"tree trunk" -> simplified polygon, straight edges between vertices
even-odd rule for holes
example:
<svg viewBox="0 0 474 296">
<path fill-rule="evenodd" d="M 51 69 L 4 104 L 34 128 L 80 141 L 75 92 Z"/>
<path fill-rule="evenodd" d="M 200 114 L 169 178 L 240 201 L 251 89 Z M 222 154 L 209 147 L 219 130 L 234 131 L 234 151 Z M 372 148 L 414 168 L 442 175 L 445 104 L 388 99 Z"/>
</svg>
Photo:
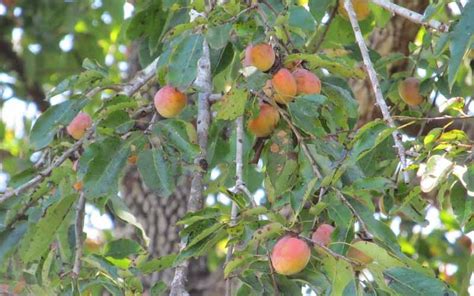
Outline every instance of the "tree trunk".
<svg viewBox="0 0 474 296">
<path fill-rule="evenodd" d="M 184 175 L 179 178 L 175 193 L 167 198 L 162 197 L 148 189 L 142 180 L 136 166 L 132 165 L 127 168 L 123 179 L 121 193 L 126 204 L 132 213 L 143 226 L 150 239 L 149 251 L 152 257 L 156 258 L 178 252 L 180 239 L 179 234 L 180 228 L 176 224 L 187 211 L 187 201 L 189 196 L 191 180 L 190 176 Z M 191 295 L 224 295 L 224 289 L 223 273 L 220 269 L 212 273 L 208 270 L 206 258 L 201 258 L 190 262 L 187 288 Z M 162 279 L 168 286 L 174 275 L 174 269 L 168 269 L 144 278 L 144 287 L 146 291 L 156 282 Z M 140 69 L 138 59 L 138 43 L 130 45 L 129 68 L 129 78 L 133 76 Z M 130 226 L 119 224 L 116 231 L 120 236 L 129 237 L 135 237 L 135 230 Z"/>
</svg>

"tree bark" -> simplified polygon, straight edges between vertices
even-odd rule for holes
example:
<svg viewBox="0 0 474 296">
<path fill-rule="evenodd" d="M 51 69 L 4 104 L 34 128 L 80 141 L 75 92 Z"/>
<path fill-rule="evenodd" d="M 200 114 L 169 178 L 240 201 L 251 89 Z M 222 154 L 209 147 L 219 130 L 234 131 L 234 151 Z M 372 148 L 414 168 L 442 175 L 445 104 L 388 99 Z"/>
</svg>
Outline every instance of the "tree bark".
<svg viewBox="0 0 474 296">
<path fill-rule="evenodd" d="M 142 180 L 136 166 L 132 165 L 127 168 L 122 184 L 121 193 L 126 204 L 132 213 L 143 226 L 150 239 L 149 253 L 154 258 L 178 252 L 180 240 L 179 234 L 180 228 L 176 224 L 187 212 L 187 202 L 190 194 L 191 182 L 191 176 L 185 174 L 179 178 L 176 190 L 171 196 L 164 198 L 149 190 Z M 224 295 L 224 283 L 222 269 L 211 273 L 208 269 L 206 258 L 205 257 L 190 261 L 187 288 L 191 295 Z M 174 269 L 168 269 L 144 278 L 144 287 L 147 291 L 156 281 L 163 280 L 168 286 L 174 275 Z M 129 76 L 132 77 L 140 68 L 138 58 L 138 43 L 134 42 L 130 47 L 129 66 Z M 135 230 L 130 226 L 119 224 L 116 231 L 120 236 L 135 237 Z"/>
</svg>

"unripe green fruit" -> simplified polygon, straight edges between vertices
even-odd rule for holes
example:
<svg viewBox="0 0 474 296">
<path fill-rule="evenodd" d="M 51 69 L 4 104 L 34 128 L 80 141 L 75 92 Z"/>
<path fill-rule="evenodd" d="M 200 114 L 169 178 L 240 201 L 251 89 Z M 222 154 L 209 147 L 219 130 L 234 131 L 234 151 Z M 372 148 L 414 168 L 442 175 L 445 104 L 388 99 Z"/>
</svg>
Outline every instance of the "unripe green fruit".
<svg viewBox="0 0 474 296">
<path fill-rule="evenodd" d="M 187 98 L 185 94 L 184 94 L 174 87 L 169 85 L 166 85 L 157 92 L 154 97 L 154 104 L 157 111 L 160 115 L 166 118 L 171 118 L 176 116 L 184 109 L 187 104 Z"/>
</svg>

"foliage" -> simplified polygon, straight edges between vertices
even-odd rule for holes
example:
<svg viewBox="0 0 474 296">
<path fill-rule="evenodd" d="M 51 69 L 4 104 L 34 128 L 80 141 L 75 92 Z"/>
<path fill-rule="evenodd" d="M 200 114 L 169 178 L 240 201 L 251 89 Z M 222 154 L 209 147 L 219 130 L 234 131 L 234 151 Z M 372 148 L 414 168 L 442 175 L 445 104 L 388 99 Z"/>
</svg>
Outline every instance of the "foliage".
<svg viewBox="0 0 474 296">
<path fill-rule="evenodd" d="M 91 136 L 84 139 L 81 147 L 35 187 L 0 203 L 0 282 L 27 294 L 100 294 L 103 289 L 114 295 L 142 294 L 143 288 L 138 276 L 174 267 L 186 259 L 215 253 L 223 243 L 237 250 L 222 272 L 238 281 L 236 295 L 274 295 L 277 289 L 284 295 L 296 295 L 306 286 L 322 295 L 436 295 L 466 294 L 473 264 L 471 250 L 445 239 L 446 230 L 474 231 L 474 170 L 472 141 L 464 131 L 450 128 L 449 124 L 429 130 L 426 136 L 407 137 L 403 144 L 411 153 L 409 170 L 412 181 L 406 185 L 400 177 L 399 160 L 390 134 L 394 131 L 381 120 L 374 120 L 358 126 L 357 104 L 347 79 L 364 79 L 366 75 L 358 66 L 361 60 L 349 22 L 337 13 L 329 26 L 322 23 L 324 14 L 330 15 L 337 1 L 310 0 L 307 9 L 290 1 L 262 1 L 250 8 L 241 1 L 231 1 L 215 7 L 205 16 L 204 1 L 137 1 L 134 16 L 123 22 L 123 1 L 103 0 L 97 8 L 96 1 L 51 2 L 47 1 L 18 1 L 16 10 L 21 7 L 22 38 L 27 77 L 49 88 L 48 100 L 61 95 L 66 100 L 49 108 L 38 118 L 25 138 L 15 140 L 10 131 L 1 132 L 2 170 L 11 176 L 8 185 L 12 189 L 23 185 L 73 146 L 75 141 L 64 133 L 64 128 L 81 109 L 87 111 L 95 122 Z M 146 185 L 163 198 L 173 198 L 179 175 L 194 174 L 203 168 L 193 162 L 200 151 L 194 121 L 199 90 L 194 84 L 204 41 L 210 45 L 213 92 L 225 94 L 213 107 L 207 160 L 209 167 L 205 176 L 206 194 L 224 194 L 238 206 L 239 215 L 235 222 L 231 219 L 229 206 L 219 203 L 185 215 L 178 224 L 183 226 L 180 236 L 188 243 L 180 253 L 157 258 L 149 257 L 146 233 L 121 200 L 119 183 L 126 167 L 136 165 Z M 419 108 L 410 108 L 398 96 L 396 84 L 410 73 L 388 73 L 389 66 L 405 58 L 396 53 L 385 58 L 370 52 L 392 114 L 416 119 L 427 116 L 434 96 L 460 97 L 442 110 L 448 116 L 465 116 L 464 107 L 472 93 L 472 21 L 474 2 L 468 1 L 461 15 L 449 18 L 442 8 L 444 1 L 434 1 L 428 8 L 426 18 L 453 22 L 449 33 L 437 33 L 422 27 L 408 57 L 410 67 L 424 69 L 420 91 L 430 99 Z M 229 191 L 235 184 L 236 133 L 233 121 L 241 115 L 247 121 L 257 115 L 259 102 L 265 96 L 261 91 L 271 74 L 242 68 L 245 46 L 269 41 L 277 51 L 277 65 L 297 61 L 318 75 L 322 82 L 322 94 L 300 95 L 286 106 L 278 107 L 283 117 L 273 134 L 264 141 L 259 165 L 251 164 L 256 152 L 251 148 L 256 139 L 246 130 L 243 145 L 244 182 L 251 191 L 264 190 L 265 198 L 257 205 L 245 194 Z M 159 85 L 171 84 L 185 91 L 191 102 L 176 119 L 160 119 L 150 127 L 140 111 L 150 114 L 154 111 L 144 89 L 132 94 L 122 93 L 122 77 L 117 62 L 105 63 L 106 57 L 122 61 L 127 54 L 119 48 L 130 41 L 139 43 L 139 62 L 144 68 L 159 57 L 155 70 Z M 76 201 L 83 193 L 88 203 L 138 228 L 140 240 L 112 238 L 95 248 L 87 238 L 80 275 L 71 276 L 75 250 L 74 225 L 77 218 Z M 276 241 L 285 233 L 294 233 L 309 239 L 313 229 L 323 222 L 336 226 L 329 249 L 313 248 L 311 261 L 301 273 L 287 277 L 274 274 L 268 255 Z M 353 243 L 354 247 L 374 258 L 362 273 L 354 262 L 342 259 L 356 236 L 370 239 L 369 243 Z M 379 6 L 371 5 L 371 15 L 360 24 L 365 37 L 386 23 L 391 16 Z M 424 237 L 412 227 L 425 225 L 430 203 L 439 208 L 443 227 Z M 62 53 L 56 46 L 66 34 L 74 35 L 74 48 Z M 439 270 L 448 263 L 459 267 L 454 279 Z M 12 88 L 16 96 L 26 96 L 20 84 L 0 81 Z M 402 234 L 397 236 L 389 226 L 395 218 L 401 221 Z M 13 6 L 0 19 L 12 29 Z M 38 165 L 26 160 L 39 153 L 44 162 Z M 153 288 L 157 295 L 168 289 L 162 281 Z M 41 44 L 41 51 L 36 54 L 26 49 L 33 44 Z M 216 179 L 209 176 L 212 170 L 220 173 Z M 79 182 L 84 186 L 79 191 L 73 186 Z"/>
</svg>

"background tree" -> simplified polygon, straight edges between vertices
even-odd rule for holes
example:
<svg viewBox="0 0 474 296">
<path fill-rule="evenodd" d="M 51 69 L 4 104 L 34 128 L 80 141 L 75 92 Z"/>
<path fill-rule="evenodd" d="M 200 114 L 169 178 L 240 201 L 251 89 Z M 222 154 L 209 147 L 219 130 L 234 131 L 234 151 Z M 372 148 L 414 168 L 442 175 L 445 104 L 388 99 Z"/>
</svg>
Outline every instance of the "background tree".
<svg viewBox="0 0 474 296">
<path fill-rule="evenodd" d="M 32 294 L 87 293 L 138 294 L 145 290 L 152 294 L 265 294 L 298 295 L 304 290 L 335 295 L 375 294 L 424 295 L 467 294 L 473 264 L 471 243 L 466 234 L 473 230 L 472 191 L 472 114 L 469 109 L 473 91 L 471 57 L 473 2 L 395 1 L 400 5 L 424 16 L 404 11 L 386 1 L 354 1 L 354 12 L 345 1 L 221 1 L 145 1 L 136 3 L 115 1 L 4 1 L 0 9 L 0 42 L 2 106 L 1 145 L 2 171 L 8 186 L 0 197 L 0 268 L 5 292 Z M 187 96 L 187 106 L 175 118 L 165 119 L 155 111 L 153 99 L 156 91 L 169 84 Z M 85 238 L 82 227 L 86 202 L 115 219 L 115 234 L 105 231 L 101 239 Z M 43 112 L 38 119 L 28 111 L 21 115 L 24 125 L 14 131 L 7 113 L 13 107 Z M 306 68 L 317 86 L 303 92 L 295 68 Z M 427 217 L 438 208 L 442 224 L 426 234 Z M 284 255 L 285 243 L 305 256 Z M 74 119 L 81 110 L 92 117 L 92 121 Z M 413 75 L 421 82 L 417 83 L 402 82 Z M 423 99 L 416 105 L 410 98 Z"/>
</svg>

